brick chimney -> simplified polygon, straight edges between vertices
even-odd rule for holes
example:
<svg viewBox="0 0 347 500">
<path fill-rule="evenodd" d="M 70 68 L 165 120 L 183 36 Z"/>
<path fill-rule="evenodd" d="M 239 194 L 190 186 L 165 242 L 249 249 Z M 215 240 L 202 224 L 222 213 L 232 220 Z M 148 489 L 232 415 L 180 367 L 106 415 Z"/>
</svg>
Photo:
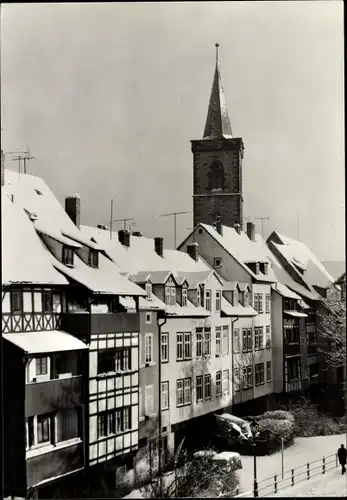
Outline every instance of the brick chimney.
<svg viewBox="0 0 347 500">
<path fill-rule="evenodd" d="M 118 233 L 118 238 L 120 243 L 125 246 L 128 247 L 130 246 L 130 235 L 129 231 L 125 230 L 119 230 Z"/>
<path fill-rule="evenodd" d="M 251 241 L 255 242 L 255 224 L 251 222 L 247 222 L 247 235 Z"/>
<path fill-rule="evenodd" d="M 74 224 L 79 228 L 80 226 L 80 198 L 79 194 L 76 193 L 75 195 L 69 196 L 65 198 L 65 210 L 68 215 Z"/>
<path fill-rule="evenodd" d="M 5 185 L 4 184 L 5 170 L 5 156 L 3 151 L 1 148 L 1 186 Z"/>
<path fill-rule="evenodd" d="M 241 227 L 239 223 L 235 223 L 234 226 L 234 228 L 239 235 L 241 234 Z"/>
<path fill-rule="evenodd" d="M 154 240 L 154 245 L 156 253 L 161 257 L 163 257 L 163 238 L 161 237 L 155 237 Z"/>
<path fill-rule="evenodd" d="M 198 260 L 199 255 L 198 248 L 198 243 L 194 242 L 194 243 L 187 245 L 187 252 L 190 257 L 197 262 Z"/>
</svg>

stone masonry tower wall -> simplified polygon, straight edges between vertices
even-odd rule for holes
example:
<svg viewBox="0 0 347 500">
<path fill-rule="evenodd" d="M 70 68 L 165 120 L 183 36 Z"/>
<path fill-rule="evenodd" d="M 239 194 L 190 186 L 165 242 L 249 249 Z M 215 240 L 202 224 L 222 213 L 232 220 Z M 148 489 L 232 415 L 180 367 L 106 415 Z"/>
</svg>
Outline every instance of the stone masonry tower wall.
<svg viewBox="0 0 347 500">
<path fill-rule="evenodd" d="M 193 209 L 194 227 L 199 223 L 214 224 L 219 215 L 222 219 L 223 225 L 233 227 L 235 223 L 239 223 L 242 228 L 243 212 L 242 183 L 242 169 L 243 147 L 242 139 L 238 138 L 232 139 L 223 139 L 217 140 L 208 140 L 192 141 L 193 163 Z"/>
</svg>

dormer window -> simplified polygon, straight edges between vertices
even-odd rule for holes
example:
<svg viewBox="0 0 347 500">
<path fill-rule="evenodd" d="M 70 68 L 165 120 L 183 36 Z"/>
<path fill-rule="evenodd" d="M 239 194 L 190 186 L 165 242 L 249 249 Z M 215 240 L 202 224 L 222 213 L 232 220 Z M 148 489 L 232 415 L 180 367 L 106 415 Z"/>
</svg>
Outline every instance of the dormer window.
<svg viewBox="0 0 347 500">
<path fill-rule="evenodd" d="M 73 249 L 64 245 L 63 248 L 62 258 L 63 264 L 70 266 L 73 266 L 74 260 L 74 258 Z"/>
<path fill-rule="evenodd" d="M 201 306 L 201 293 L 200 286 L 197 287 L 196 296 L 196 302 L 198 307 Z"/>
<path fill-rule="evenodd" d="M 247 290 L 245 291 L 244 292 L 243 303 L 244 307 L 248 307 L 249 305 L 249 294 Z"/>
<path fill-rule="evenodd" d="M 150 300 L 151 300 L 152 296 L 152 283 L 148 282 L 147 282 L 145 286 L 145 290 L 147 295 L 147 299 Z"/>
<path fill-rule="evenodd" d="M 166 305 L 175 305 L 176 303 L 176 290 L 175 286 L 166 286 L 165 289 L 165 301 Z"/>
<path fill-rule="evenodd" d="M 268 263 L 264 263 L 264 274 L 267 275 L 268 273 Z"/>
<path fill-rule="evenodd" d="M 217 290 L 219 291 L 216 291 L 216 311 L 220 311 L 221 309 L 221 291 Z"/>
<path fill-rule="evenodd" d="M 182 288 L 182 307 L 186 307 L 187 305 L 187 288 L 183 287 L 185 288 Z"/>
<path fill-rule="evenodd" d="M 258 275 L 258 273 L 259 275 L 260 265 L 257 261 L 255 268 L 255 274 Z"/>
<path fill-rule="evenodd" d="M 238 306 L 238 290 L 234 290 L 233 295 L 233 305 L 234 307 Z"/>
<path fill-rule="evenodd" d="M 98 250 L 90 249 L 89 252 L 88 265 L 93 268 L 98 268 L 99 260 Z"/>
</svg>

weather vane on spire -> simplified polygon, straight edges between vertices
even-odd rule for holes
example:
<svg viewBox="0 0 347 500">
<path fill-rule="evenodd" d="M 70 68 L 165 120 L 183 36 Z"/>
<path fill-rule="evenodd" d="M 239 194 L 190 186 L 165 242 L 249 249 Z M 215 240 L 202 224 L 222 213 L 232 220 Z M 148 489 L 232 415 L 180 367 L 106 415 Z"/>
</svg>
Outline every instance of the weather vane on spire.
<svg viewBox="0 0 347 500">
<path fill-rule="evenodd" d="M 215 44 L 216 50 L 216 64 L 218 64 L 218 53 L 219 43 L 217 43 Z"/>
</svg>

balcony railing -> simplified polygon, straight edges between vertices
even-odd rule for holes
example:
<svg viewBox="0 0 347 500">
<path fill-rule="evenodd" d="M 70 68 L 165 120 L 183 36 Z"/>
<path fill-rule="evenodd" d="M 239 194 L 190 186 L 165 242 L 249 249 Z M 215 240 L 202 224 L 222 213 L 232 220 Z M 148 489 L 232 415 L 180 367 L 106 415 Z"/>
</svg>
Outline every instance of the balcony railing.
<svg viewBox="0 0 347 500">
<path fill-rule="evenodd" d="M 302 388 L 302 386 L 301 379 L 299 378 L 295 379 L 292 379 L 287 382 L 286 387 L 286 392 L 292 392 L 303 389 Z"/>
<path fill-rule="evenodd" d="M 104 314 L 100 313 L 67 313 L 62 315 L 61 326 L 63 330 L 65 330 L 83 340 L 89 343 L 91 334 L 103 334 L 126 333 L 139 332 L 140 326 L 140 315 L 137 313 L 108 313 Z"/>
<path fill-rule="evenodd" d="M 74 445 L 68 446 L 63 448 L 59 448 L 48 453 L 27 459 L 26 463 L 27 473 L 27 487 L 30 488 L 45 480 L 56 478 L 79 469 L 83 467 L 83 447 L 82 442 Z"/>
<path fill-rule="evenodd" d="M 301 347 L 299 342 L 288 342 L 290 343 L 285 342 L 283 345 L 284 356 L 285 355 L 291 356 L 296 355 L 300 355 L 301 351 Z"/>
<path fill-rule="evenodd" d="M 2 313 L 2 333 L 19 332 L 42 331 L 55 330 L 60 328 L 60 314 L 50 313 L 26 313 L 18 314 Z"/>
<path fill-rule="evenodd" d="M 47 413 L 63 408 L 68 408 L 78 406 L 82 403 L 82 376 L 74 376 L 76 377 L 50 380 L 45 382 L 37 382 L 26 385 L 25 398 L 25 413 L 26 417 Z"/>
</svg>

